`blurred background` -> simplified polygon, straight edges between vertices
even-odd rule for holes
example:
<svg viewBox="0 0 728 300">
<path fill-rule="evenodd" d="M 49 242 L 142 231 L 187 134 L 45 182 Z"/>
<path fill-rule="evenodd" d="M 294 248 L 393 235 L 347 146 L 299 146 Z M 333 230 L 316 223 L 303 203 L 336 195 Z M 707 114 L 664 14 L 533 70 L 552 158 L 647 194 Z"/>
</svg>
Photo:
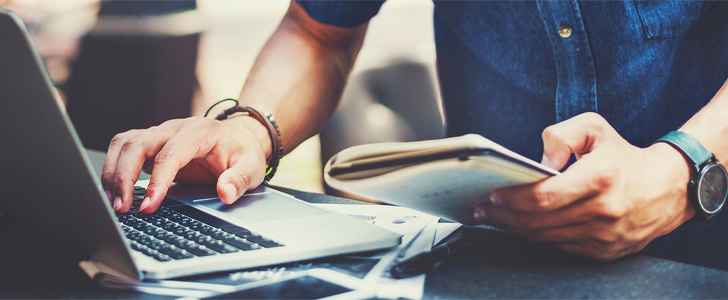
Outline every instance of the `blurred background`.
<svg viewBox="0 0 728 300">
<path fill-rule="evenodd" d="M 117 133 L 136 128 L 145 128 L 170 119 L 203 114 L 209 105 L 220 99 L 238 96 L 257 54 L 279 23 L 289 6 L 289 0 L 133 0 L 0 0 L 0 7 L 14 10 L 24 19 L 54 81 L 66 103 L 67 110 L 85 147 L 105 151 L 111 138 Z M 283 159 L 272 184 L 312 192 L 325 192 L 322 182 L 322 164 L 338 151 L 357 144 L 388 141 L 409 141 L 443 137 L 443 121 L 435 71 L 435 52 L 432 15 L 433 3 L 427 0 L 388 0 L 373 20 L 336 114 L 321 134 L 309 139 Z"/>
</svg>

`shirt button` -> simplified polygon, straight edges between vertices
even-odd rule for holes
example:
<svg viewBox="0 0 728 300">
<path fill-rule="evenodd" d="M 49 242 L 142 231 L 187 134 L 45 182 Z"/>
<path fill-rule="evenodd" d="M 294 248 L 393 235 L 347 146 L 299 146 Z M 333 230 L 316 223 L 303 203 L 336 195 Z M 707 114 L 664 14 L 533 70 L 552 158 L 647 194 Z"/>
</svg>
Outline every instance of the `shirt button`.
<svg viewBox="0 0 728 300">
<path fill-rule="evenodd" d="M 559 35 L 563 38 L 569 38 L 571 35 L 573 30 L 572 29 L 568 24 L 563 24 L 558 27 Z"/>
</svg>

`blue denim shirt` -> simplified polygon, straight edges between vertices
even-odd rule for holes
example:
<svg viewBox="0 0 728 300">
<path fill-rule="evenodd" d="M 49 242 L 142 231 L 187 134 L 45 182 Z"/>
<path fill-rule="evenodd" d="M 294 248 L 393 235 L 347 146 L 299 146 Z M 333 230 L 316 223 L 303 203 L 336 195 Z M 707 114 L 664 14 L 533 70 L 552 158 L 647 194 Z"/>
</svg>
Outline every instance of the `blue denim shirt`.
<svg viewBox="0 0 728 300">
<path fill-rule="evenodd" d="M 632 144 L 643 147 L 670 131 L 678 128 L 711 99 L 728 77 L 728 2 L 674 1 L 572 1 L 435 1 L 434 21 L 438 73 L 446 116 L 447 134 L 452 136 L 470 133 L 478 133 L 534 160 L 540 160 L 542 155 L 541 131 L 546 127 L 587 111 L 597 112 L 606 118 L 618 132 Z M 350 27 L 365 23 L 376 14 L 384 1 L 298 1 L 313 19 L 331 25 Z"/>
</svg>

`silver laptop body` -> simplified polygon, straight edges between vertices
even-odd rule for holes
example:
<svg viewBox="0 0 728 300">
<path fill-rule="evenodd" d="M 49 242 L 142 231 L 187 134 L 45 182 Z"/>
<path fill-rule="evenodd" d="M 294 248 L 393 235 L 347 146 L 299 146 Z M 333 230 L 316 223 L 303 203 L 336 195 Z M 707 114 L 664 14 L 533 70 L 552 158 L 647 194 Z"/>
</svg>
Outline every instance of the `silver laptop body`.
<svg viewBox="0 0 728 300">
<path fill-rule="evenodd" d="M 169 215 L 182 216 L 202 214 L 226 224 L 244 228 L 275 243 L 274 247 L 257 247 L 252 250 L 160 261 L 131 248 L 133 243 L 126 237 L 133 226 L 122 225 L 114 213 L 75 131 L 20 18 L 10 11 L 0 8 L 0 196 L 0 212 L 51 234 L 63 241 L 63 246 L 73 247 L 95 262 L 103 264 L 131 278 L 154 278 L 159 279 L 276 264 L 339 254 L 373 250 L 395 246 L 401 242 L 401 235 L 374 226 L 349 217 L 316 207 L 270 188 L 264 187 L 244 196 L 235 204 L 228 206 L 215 199 L 214 188 L 186 191 L 183 186 L 170 191 L 170 197 L 180 201 L 166 209 Z"/>
</svg>

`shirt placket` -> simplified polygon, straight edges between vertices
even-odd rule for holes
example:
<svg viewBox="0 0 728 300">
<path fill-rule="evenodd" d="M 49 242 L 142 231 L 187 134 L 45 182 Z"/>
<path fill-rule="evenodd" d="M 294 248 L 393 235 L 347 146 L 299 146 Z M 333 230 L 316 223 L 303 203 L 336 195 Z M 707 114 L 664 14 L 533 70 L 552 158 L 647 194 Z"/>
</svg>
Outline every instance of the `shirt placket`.
<svg viewBox="0 0 728 300">
<path fill-rule="evenodd" d="M 538 1 L 538 8 L 548 36 L 553 51 L 558 80 L 555 98 L 555 113 L 557 123 L 579 114 L 590 111 L 598 112 L 597 99 L 596 73 L 592 53 L 577 0 L 571 1 Z"/>
</svg>

